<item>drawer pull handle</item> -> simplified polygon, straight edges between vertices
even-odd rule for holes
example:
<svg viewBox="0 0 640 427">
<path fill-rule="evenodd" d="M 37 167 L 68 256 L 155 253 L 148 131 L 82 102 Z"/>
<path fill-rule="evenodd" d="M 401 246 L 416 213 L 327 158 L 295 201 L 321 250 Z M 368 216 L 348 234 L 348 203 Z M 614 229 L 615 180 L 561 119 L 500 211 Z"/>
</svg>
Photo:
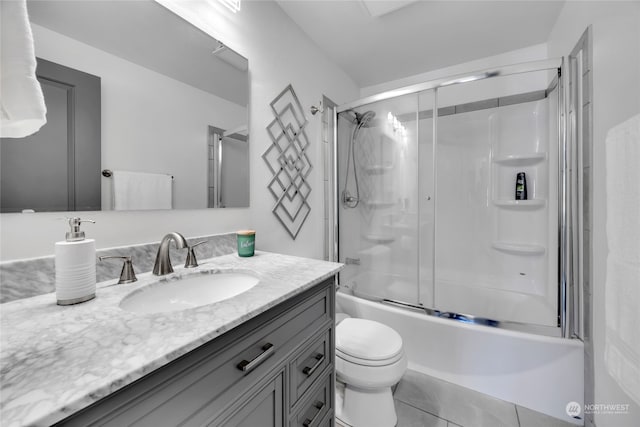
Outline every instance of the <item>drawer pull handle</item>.
<svg viewBox="0 0 640 427">
<path fill-rule="evenodd" d="M 303 373 L 308 376 L 311 376 L 316 371 L 319 366 L 321 366 L 325 359 L 325 356 L 322 354 L 317 354 L 315 357 L 316 361 L 312 367 L 306 367 L 303 369 Z"/>
<path fill-rule="evenodd" d="M 315 424 L 321 414 L 322 414 L 325 403 L 320 401 L 316 401 L 313 406 L 318 409 L 318 411 L 312 419 L 305 419 L 304 423 L 303 424 L 304 427 L 310 427 Z"/>
<path fill-rule="evenodd" d="M 236 367 L 246 373 L 250 372 L 264 362 L 268 358 L 274 354 L 275 350 L 274 346 L 270 343 L 266 343 L 262 348 L 263 352 L 250 361 L 242 360 Z"/>
</svg>

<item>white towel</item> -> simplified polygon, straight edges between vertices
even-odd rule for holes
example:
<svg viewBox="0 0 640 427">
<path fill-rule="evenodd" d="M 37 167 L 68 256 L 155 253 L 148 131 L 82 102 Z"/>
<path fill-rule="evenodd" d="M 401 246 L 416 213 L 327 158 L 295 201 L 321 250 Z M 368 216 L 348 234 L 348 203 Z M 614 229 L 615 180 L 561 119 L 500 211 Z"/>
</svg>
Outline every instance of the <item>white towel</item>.
<svg viewBox="0 0 640 427">
<path fill-rule="evenodd" d="M 605 308 L 606 328 L 605 363 L 609 373 L 619 385 L 636 403 L 640 404 L 640 114 L 609 130 L 606 140 L 606 190 L 608 256 L 605 289 Z"/>
<path fill-rule="evenodd" d="M 27 14 L 26 0 L 17 0 L 13 1 L 0 1 L 0 41 L 0 137 L 20 138 L 36 133 L 46 122 L 46 109 L 41 87 L 36 77 L 36 63 L 32 33 Z"/>
<path fill-rule="evenodd" d="M 113 202 L 114 210 L 147 210 L 172 209 L 172 177 L 165 174 L 146 173 L 123 171 L 113 171 Z"/>
</svg>

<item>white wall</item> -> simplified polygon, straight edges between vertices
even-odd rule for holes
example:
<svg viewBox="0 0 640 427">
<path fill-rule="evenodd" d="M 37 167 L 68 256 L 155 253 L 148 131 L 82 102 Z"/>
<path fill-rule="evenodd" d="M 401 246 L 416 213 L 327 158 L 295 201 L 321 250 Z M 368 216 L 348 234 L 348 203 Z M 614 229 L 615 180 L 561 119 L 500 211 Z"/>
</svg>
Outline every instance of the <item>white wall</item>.
<svg viewBox="0 0 640 427">
<path fill-rule="evenodd" d="M 99 222 L 86 227 L 88 235 L 96 239 L 99 248 L 160 240 L 163 234 L 174 229 L 188 236 L 230 231 L 251 227 L 257 230 L 257 249 L 321 258 L 323 253 L 323 197 L 322 150 L 320 135 L 320 115 L 312 116 L 308 112 L 309 106 L 318 102 L 324 94 L 339 104 L 356 99 L 359 93 L 356 84 L 317 48 L 273 1 L 244 1 L 240 12 L 235 15 L 215 2 L 162 0 L 164 4 L 243 55 L 248 58 L 251 83 L 250 126 L 251 162 L 251 207 L 247 209 L 219 210 L 191 210 L 164 212 L 99 212 L 81 215 Z M 291 239 L 271 212 L 274 202 L 266 188 L 270 175 L 261 156 L 270 144 L 265 128 L 273 119 L 269 104 L 289 83 L 293 85 L 309 119 L 307 130 L 311 143 L 309 156 L 314 168 L 309 177 L 312 190 L 310 197 L 311 213 L 296 240 Z M 53 243 L 64 238 L 65 222 L 56 220 L 65 214 L 43 214 L 3 214 L 0 218 L 0 259 L 7 260 L 48 255 L 53 253 Z"/>
<path fill-rule="evenodd" d="M 102 139 L 102 168 L 107 169 L 170 174 L 174 176 L 173 191 L 173 207 L 179 209 L 198 209 L 207 207 L 207 156 L 208 124 L 223 129 L 233 129 L 246 124 L 247 114 L 246 108 L 101 50 L 32 23 L 36 56 L 97 76 L 101 77 Z M 102 179 L 102 210 L 112 210 L 111 196 L 112 180 Z"/>
<path fill-rule="evenodd" d="M 592 230 L 590 238 L 593 246 L 593 258 L 591 267 L 593 312 L 593 332 L 595 379 L 595 404 L 630 404 L 629 415 L 609 415 L 595 414 L 595 422 L 599 427 L 616 426 L 637 426 L 640 418 L 640 407 L 625 394 L 609 375 L 604 364 L 605 328 L 605 285 L 607 249 L 606 221 L 605 142 L 607 130 L 640 112 L 640 2 L 624 2 L 600 1 L 596 2 L 566 2 L 548 41 L 549 55 L 568 55 L 571 51 L 588 25 L 592 25 L 593 47 L 593 184 L 591 203 L 593 207 Z"/>
</svg>

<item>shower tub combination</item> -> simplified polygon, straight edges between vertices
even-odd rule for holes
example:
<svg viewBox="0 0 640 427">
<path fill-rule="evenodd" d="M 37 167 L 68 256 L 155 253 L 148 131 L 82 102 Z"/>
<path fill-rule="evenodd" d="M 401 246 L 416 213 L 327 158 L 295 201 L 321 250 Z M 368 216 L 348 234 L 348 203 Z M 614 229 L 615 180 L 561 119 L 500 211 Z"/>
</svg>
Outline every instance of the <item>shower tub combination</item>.
<svg viewBox="0 0 640 427">
<path fill-rule="evenodd" d="M 581 425 L 582 421 L 565 413 L 568 402 L 583 403 L 583 349 L 578 322 L 576 295 L 570 295 L 571 240 L 567 230 L 572 208 L 569 173 L 564 167 L 572 158 L 563 134 L 563 82 L 560 59 L 516 65 L 433 81 L 370 97 L 336 108 L 333 154 L 333 214 L 336 224 L 331 257 L 347 265 L 339 277 L 338 310 L 354 316 L 380 321 L 401 333 L 409 360 L 409 368 Z M 516 178 L 525 174 L 526 196 L 516 193 Z"/>
<path fill-rule="evenodd" d="M 401 335 L 409 363 L 407 368 L 471 389 L 577 424 L 582 425 L 582 421 L 568 417 L 565 406 L 570 402 L 583 403 L 583 345 L 581 341 L 545 336 L 459 322 L 418 313 L 338 292 L 336 300 L 337 310 L 353 316 L 378 321 L 393 328 Z"/>
</svg>

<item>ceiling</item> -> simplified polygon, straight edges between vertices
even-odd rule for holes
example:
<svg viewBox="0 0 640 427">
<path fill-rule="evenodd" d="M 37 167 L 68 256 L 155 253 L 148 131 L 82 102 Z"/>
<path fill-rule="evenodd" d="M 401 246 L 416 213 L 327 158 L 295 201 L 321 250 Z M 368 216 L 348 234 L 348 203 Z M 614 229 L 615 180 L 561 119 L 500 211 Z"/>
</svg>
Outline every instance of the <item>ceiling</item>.
<svg viewBox="0 0 640 427">
<path fill-rule="evenodd" d="M 361 87 L 365 87 L 545 42 L 556 21 L 564 0 L 542 1 L 482 1 L 380 0 L 276 0 L 285 13 L 336 63 Z"/>
</svg>

